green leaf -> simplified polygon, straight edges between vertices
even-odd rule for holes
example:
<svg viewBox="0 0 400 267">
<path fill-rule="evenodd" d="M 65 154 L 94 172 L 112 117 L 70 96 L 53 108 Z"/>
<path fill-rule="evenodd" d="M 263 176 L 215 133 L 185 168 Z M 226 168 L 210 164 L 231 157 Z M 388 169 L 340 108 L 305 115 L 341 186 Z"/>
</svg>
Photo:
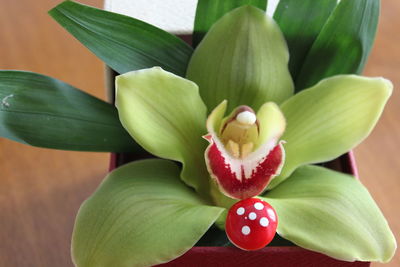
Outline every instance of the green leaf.
<svg viewBox="0 0 400 267">
<path fill-rule="evenodd" d="M 384 217 L 366 188 L 354 177 L 317 166 L 305 166 L 296 170 L 289 179 L 267 194 L 264 199 L 272 205 L 276 210 L 279 222 L 277 232 L 283 237 L 304 248 L 322 253 L 335 258 L 348 261 L 376 261 L 387 262 L 393 257 L 396 247 L 396 241 Z"/>
<path fill-rule="evenodd" d="M 270 185 L 271 189 L 288 176 L 299 166 L 312 163 L 318 163 L 331 160 L 352 149 L 368 136 L 377 122 L 392 91 L 392 86 L 391 82 L 382 78 L 369 78 L 353 75 L 342 75 L 326 79 L 314 86 L 297 94 L 283 104 L 281 108 L 287 120 L 287 127 L 282 139 L 287 142 L 285 146 L 286 156 L 286 161 L 280 176 L 273 179 Z"/>
<path fill-rule="evenodd" d="M 196 243 L 219 216 L 224 209 L 216 207 L 208 206 L 191 190 L 179 180 L 179 167 L 167 160 L 151 159 L 127 164 L 113 171 L 90 198 L 80 208 L 75 225 L 72 240 L 72 253 L 74 262 L 78 267 L 139 266 L 151 266 L 169 261 L 183 254 Z"/>
<path fill-rule="evenodd" d="M 140 154 L 145 153 L 132 139 L 119 122 L 117 111 L 114 106 L 81 91 L 61 81 L 40 74 L 18 71 L 0 71 L 0 136 L 22 143 L 41 147 L 68 150 L 123 152 L 134 152 Z"/>
<path fill-rule="evenodd" d="M 129 17 L 83 5 L 70 1 L 66 1 L 53 8 L 49 13 L 54 19 L 109 66 L 119 73 L 124 73 L 129 71 L 158 66 L 181 76 L 185 75 L 187 65 L 193 49 L 179 38 L 149 24 Z"/>
<path fill-rule="evenodd" d="M 238 106 L 243 104 L 251 106 L 254 110 L 258 110 L 263 103 L 270 101 L 279 103 L 290 97 L 294 93 L 293 85 L 287 64 L 289 56 L 284 38 L 277 24 L 260 9 L 250 6 L 245 6 L 230 12 L 218 21 L 210 30 L 193 54 L 188 67 L 187 77 L 199 86 L 201 95 L 210 111 L 225 99 L 228 99 L 228 113 Z"/>
<path fill-rule="evenodd" d="M 265 11 L 267 6 L 267 0 L 209 0 L 199 0 L 197 5 L 194 25 L 193 40 L 193 44 L 195 47 L 197 46 L 214 23 L 220 19 L 225 14 L 234 9 L 244 5 L 252 5 L 261 9 Z"/>
<path fill-rule="evenodd" d="M 290 55 L 289 66 L 290 71 L 294 81 L 308 52 L 334 8 L 337 4 L 337 0 L 301 0 L 280 0 L 273 17 L 280 27 L 287 41 Z"/>
<path fill-rule="evenodd" d="M 313 45 L 305 60 L 302 68 L 296 80 L 296 89 L 300 90 L 313 85 L 324 78 L 339 74 L 361 73 L 363 69 L 373 44 L 378 23 L 380 4 L 380 0 L 347 0 L 340 2 L 326 23 Z"/>
<path fill-rule="evenodd" d="M 144 148 L 151 153 L 160 157 L 178 161 L 183 163 L 182 179 L 188 184 L 200 192 L 208 194 L 209 177 L 204 160 L 204 152 L 208 143 L 201 138 L 206 132 L 206 108 L 200 97 L 197 86 L 192 82 L 156 67 L 154 68 L 131 72 L 118 76 L 116 80 L 117 94 L 116 92 L 117 106 L 121 122 L 134 139 Z"/>
</svg>

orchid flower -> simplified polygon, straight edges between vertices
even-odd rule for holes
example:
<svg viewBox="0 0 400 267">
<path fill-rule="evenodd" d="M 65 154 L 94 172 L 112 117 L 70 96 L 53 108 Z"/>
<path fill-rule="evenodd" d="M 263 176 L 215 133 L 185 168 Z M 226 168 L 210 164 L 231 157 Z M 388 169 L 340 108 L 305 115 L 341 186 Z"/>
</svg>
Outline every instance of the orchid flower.
<svg viewBox="0 0 400 267">
<path fill-rule="evenodd" d="M 127 164 L 111 172 L 92 197 L 85 202 L 78 215 L 73 236 L 73 258 L 78 266 L 133 266 L 153 265 L 169 261 L 183 254 L 193 246 L 214 223 L 222 225 L 228 209 L 239 199 L 257 195 L 275 208 L 279 218 L 278 234 L 299 246 L 347 261 L 389 261 L 395 252 L 396 242 L 383 215 L 364 186 L 352 176 L 310 164 L 332 160 L 359 144 L 373 129 L 392 91 L 392 83 L 382 78 L 369 78 L 352 75 L 342 75 L 328 78 L 296 94 L 288 68 L 289 55 L 283 35 L 275 22 L 259 9 L 248 6 L 229 12 L 213 26 L 193 53 L 185 79 L 157 67 L 129 72 L 116 78 L 116 103 L 122 124 L 137 143 L 154 155 L 164 159 L 148 159 Z M 181 162 L 181 167 L 172 161 Z"/>
</svg>

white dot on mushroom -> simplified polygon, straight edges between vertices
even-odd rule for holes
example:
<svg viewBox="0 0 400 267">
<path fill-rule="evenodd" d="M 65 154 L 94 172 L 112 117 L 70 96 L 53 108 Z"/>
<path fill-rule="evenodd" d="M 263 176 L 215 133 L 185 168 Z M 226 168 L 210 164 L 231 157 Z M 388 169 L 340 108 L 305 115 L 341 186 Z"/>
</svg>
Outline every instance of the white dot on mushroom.
<svg viewBox="0 0 400 267">
<path fill-rule="evenodd" d="M 272 209 L 268 209 L 267 211 L 268 215 L 269 216 L 271 220 L 276 221 L 276 217 L 274 211 Z"/>
<path fill-rule="evenodd" d="M 264 205 L 262 203 L 258 202 L 254 204 L 254 208 L 258 210 L 262 210 L 264 207 Z"/>
<path fill-rule="evenodd" d="M 251 220 L 255 220 L 257 217 L 256 213 L 252 212 L 249 214 L 249 219 Z"/>
<path fill-rule="evenodd" d="M 239 215 L 243 215 L 245 213 L 245 209 L 242 207 L 241 207 L 237 209 L 236 213 Z"/>
<path fill-rule="evenodd" d="M 245 226 L 242 227 L 242 231 L 241 229 L 243 235 L 247 235 L 250 234 L 250 227 L 245 225 Z"/>
<path fill-rule="evenodd" d="M 261 226 L 266 227 L 269 225 L 269 221 L 266 217 L 262 217 L 259 222 Z"/>
</svg>

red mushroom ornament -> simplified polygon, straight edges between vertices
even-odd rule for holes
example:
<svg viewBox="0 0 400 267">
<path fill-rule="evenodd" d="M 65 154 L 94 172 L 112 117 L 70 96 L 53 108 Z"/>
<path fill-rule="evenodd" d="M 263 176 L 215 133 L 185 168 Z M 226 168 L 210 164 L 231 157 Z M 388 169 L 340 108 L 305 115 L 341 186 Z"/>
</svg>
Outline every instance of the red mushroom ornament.
<svg viewBox="0 0 400 267">
<path fill-rule="evenodd" d="M 270 204 L 257 198 L 250 198 L 239 201 L 229 209 L 226 221 L 226 233 L 230 241 L 236 246 L 244 250 L 255 250 L 263 248 L 272 241 L 275 235 L 277 226 L 277 214 Z"/>
</svg>

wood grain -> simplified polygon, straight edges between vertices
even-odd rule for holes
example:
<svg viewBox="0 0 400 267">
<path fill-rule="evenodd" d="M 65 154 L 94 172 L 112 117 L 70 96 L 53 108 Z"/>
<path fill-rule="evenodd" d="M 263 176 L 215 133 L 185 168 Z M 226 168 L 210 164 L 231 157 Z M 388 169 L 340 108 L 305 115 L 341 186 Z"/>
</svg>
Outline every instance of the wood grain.
<svg viewBox="0 0 400 267">
<path fill-rule="evenodd" d="M 0 267 L 33 267 L 72 266 L 70 255 L 70 240 L 74 219 L 81 202 L 94 190 L 107 172 L 109 154 L 70 152 L 34 148 L 0 138 Z M 21 0 L 16 1 L 0 0 L 0 69 L 21 69 L 34 71 L 58 78 L 99 97 L 104 98 L 104 79 L 102 62 L 93 55 L 55 22 L 46 12 L 61 1 L 43 0 L 39 1 Z M 101 0 L 89 1 L 81 2 L 99 7 L 103 4 Z"/>
<path fill-rule="evenodd" d="M 18 266 L 73 266 L 70 257 L 70 239 L 74 218 L 80 204 L 97 186 L 107 172 L 109 154 L 69 152 L 35 148 L 0 139 L 0 267 Z M 60 27 L 47 15 L 47 11 L 60 1 L 46 0 L 37 1 L 23 0 L 15 1 L 7 0 L 0 0 L 0 69 L 24 69 L 42 73 L 58 78 L 99 97 L 104 98 L 104 83 L 103 66 L 101 62 Z M 396 90 L 377 127 L 369 138 L 355 150 L 362 180 L 369 189 L 387 217 L 396 236 L 400 239 L 400 218 L 398 204 L 400 200 L 400 158 L 397 154 L 399 150 L 400 126 L 398 119 L 400 112 L 400 92 Z M 398 31 L 400 24 L 400 2 L 396 0 L 384 0 L 382 4 L 382 16 L 376 43 L 364 74 L 371 76 L 383 76 L 392 80 L 396 88 L 400 81 L 400 53 L 398 49 L 400 38 Z M 80 2 L 99 7 L 103 4 L 99 0 L 81 0 Z M 398 252 L 393 261 L 385 266 L 400 266 L 400 256 Z"/>
</svg>

